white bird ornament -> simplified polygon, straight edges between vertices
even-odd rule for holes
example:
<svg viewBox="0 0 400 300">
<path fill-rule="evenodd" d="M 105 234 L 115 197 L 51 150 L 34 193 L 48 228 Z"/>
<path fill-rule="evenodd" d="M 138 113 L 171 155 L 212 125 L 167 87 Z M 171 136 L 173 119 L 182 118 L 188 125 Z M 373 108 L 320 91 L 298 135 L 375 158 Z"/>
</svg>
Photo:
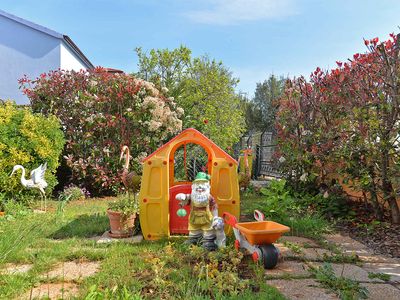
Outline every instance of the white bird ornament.
<svg viewBox="0 0 400 300">
<path fill-rule="evenodd" d="M 21 178 L 20 180 L 22 185 L 27 188 L 38 188 L 41 194 L 41 208 L 43 211 L 43 201 L 44 203 L 44 211 L 46 211 L 47 207 L 47 202 L 46 195 L 44 190 L 48 185 L 45 179 L 44 175 L 47 168 L 47 162 L 46 162 L 30 172 L 31 178 L 30 180 L 25 179 L 25 168 L 21 165 L 15 165 L 10 176 L 12 176 L 14 172 L 20 169 L 22 170 Z"/>
</svg>

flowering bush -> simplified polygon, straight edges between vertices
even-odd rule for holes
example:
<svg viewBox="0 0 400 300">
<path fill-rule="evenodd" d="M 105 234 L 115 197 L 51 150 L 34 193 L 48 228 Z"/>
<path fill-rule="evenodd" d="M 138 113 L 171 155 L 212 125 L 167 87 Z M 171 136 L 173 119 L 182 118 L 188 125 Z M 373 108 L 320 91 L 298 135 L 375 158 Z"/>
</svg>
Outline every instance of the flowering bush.
<svg viewBox="0 0 400 300">
<path fill-rule="evenodd" d="M 64 188 L 64 190 L 60 193 L 59 198 L 61 201 L 67 199 L 67 201 L 84 200 L 89 197 L 90 197 L 90 193 L 84 188 L 80 188 L 72 184 Z"/>
<path fill-rule="evenodd" d="M 400 212 L 396 199 L 400 186 L 399 178 L 400 174 L 400 149 L 399 144 L 400 120 L 400 100 L 399 96 L 400 82 L 400 37 L 392 34 L 388 41 L 380 43 L 377 38 L 365 41 L 368 51 L 362 54 L 357 53 L 347 63 L 337 62 L 338 67 L 330 71 L 324 72 L 319 68 L 312 74 L 310 83 L 303 78 L 295 79 L 288 85 L 281 100 L 277 126 L 279 141 L 279 155 L 289 178 L 296 183 L 318 177 L 321 183 L 328 179 L 327 175 L 338 174 L 345 180 L 351 180 L 352 184 L 370 198 L 377 217 L 382 219 L 385 204 L 390 208 L 393 223 L 400 223 Z"/>
<path fill-rule="evenodd" d="M 14 103 L 9 101 L 5 102 L 0 102 L 0 192 L 5 200 L 12 198 L 18 200 L 29 199 L 31 195 L 38 196 L 37 191 L 33 191 L 22 186 L 20 182 L 21 173 L 19 172 L 10 177 L 13 166 L 17 164 L 23 165 L 26 169 L 26 179 L 30 179 L 30 171 L 36 168 L 42 163 L 47 162 L 47 170 L 44 177 L 49 185 L 46 190 L 49 194 L 57 183 L 55 174 L 65 141 L 62 132 L 60 128 L 60 124 L 56 117 L 52 116 L 45 117 L 39 114 L 33 114 L 29 108 L 18 108 Z"/>
<path fill-rule="evenodd" d="M 181 130 L 182 124 L 180 118 L 184 112 L 170 99 L 165 97 L 150 83 L 126 74 L 110 74 L 99 68 L 91 72 L 82 71 L 78 72 L 57 70 L 42 75 L 34 81 L 24 78 L 20 80 L 21 87 L 26 95 L 30 98 L 33 110 L 46 114 L 53 113 L 60 119 L 67 139 L 64 155 L 68 165 L 72 170 L 72 180 L 75 184 L 86 188 L 94 195 L 115 193 L 119 190 L 121 165 L 119 161 L 119 155 L 122 145 L 128 145 L 133 158 L 131 168 L 140 171 L 140 160 L 153 151 L 164 141 Z"/>
</svg>

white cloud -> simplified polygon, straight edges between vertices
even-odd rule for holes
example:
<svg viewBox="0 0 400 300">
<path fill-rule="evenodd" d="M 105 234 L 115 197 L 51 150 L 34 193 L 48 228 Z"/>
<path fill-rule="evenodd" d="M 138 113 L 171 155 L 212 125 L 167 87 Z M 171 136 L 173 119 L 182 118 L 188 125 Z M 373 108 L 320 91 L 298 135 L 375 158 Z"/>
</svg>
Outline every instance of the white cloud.
<svg viewBox="0 0 400 300">
<path fill-rule="evenodd" d="M 227 25 L 236 24 L 241 22 L 280 18 L 291 15 L 296 14 L 296 8 L 295 10 L 294 0 L 210 0 L 204 2 L 208 3 L 211 8 L 200 10 L 187 11 L 184 15 L 193 21 L 200 23 L 222 25 Z"/>
</svg>

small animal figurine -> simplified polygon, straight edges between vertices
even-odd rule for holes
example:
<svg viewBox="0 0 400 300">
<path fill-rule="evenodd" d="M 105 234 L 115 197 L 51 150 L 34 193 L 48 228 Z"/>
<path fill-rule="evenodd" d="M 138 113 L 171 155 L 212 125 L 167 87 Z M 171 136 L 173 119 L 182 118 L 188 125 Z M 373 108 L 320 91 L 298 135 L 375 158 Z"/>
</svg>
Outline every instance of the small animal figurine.
<svg viewBox="0 0 400 300">
<path fill-rule="evenodd" d="M 226 236 L 224 230 L 224 222 L 223 218 L 219 217 L 215 217 L 213 220 L 212 227 L 215 231 L 216 237 L 215 242 L 219 249 L 220 248 L 226 247 Z"/>
</svg>

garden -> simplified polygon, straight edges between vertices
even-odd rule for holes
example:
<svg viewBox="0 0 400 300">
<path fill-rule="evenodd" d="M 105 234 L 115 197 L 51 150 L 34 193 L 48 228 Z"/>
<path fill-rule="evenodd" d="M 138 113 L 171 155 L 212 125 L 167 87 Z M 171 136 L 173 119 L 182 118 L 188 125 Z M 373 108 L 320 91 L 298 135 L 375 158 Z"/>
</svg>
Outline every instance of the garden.
<svg viewBox="0 0 400 300">
<path fill-rule="evenodd" d="M 20 80 L 21 90 L 30 100 L 30 107 L 20 107 L 11 101 L 0 101 L 0 299 L 368 299 L 399 299 L 400 291 L 399 132 L 400 108 L 399 104 L 400 38 L 391 34 L 389 41 L 365 40 L 366 50 L 327 72 L 317 68 L 308 81 L 305 77 L 291 79 L 271 77 L 257 86 L 254 100 L 235 93 L 237 81 L 223 64 L 206 56 L 193 58 L 189 49 L 183 46 L 174 50 L 153 50 L 146 54 L 138 47 L 139 71 L 135 74 L 112 74 L 99 67 L 89 72 L 52 71 L 34 79 L 24 77 Z M 235 149 L 243 135 L 258 131 L 273 131 L 277 144 L 273 163 L 282 176 L 266 179 L 254 178 L 249 166 L 247 152 L 238 159 L 243 162 L 238 173 Z M 267 254 L 264 242 L 248 245 L 238 226 L 260 226 L 272 220 L 285 229 L 266 245 L 274 244 Z M 212 229 L 223 236 L 221 241 L 197 224 L 192 214 L 204 218 L 203 210 L 213 214 L 210 220 L 225 221 L 225 229 Z M 194 206 L 204 200 L 193 191 L 208 192 L 206 208 Z M 114 228 L 111 223 L 110 211 L 118 213 L 119 223 Z M 227 220 L 227 211 L 237 218 L 237 226 Z M 198 145 L 187 143 L 187 136 Z"/>
</svg>

